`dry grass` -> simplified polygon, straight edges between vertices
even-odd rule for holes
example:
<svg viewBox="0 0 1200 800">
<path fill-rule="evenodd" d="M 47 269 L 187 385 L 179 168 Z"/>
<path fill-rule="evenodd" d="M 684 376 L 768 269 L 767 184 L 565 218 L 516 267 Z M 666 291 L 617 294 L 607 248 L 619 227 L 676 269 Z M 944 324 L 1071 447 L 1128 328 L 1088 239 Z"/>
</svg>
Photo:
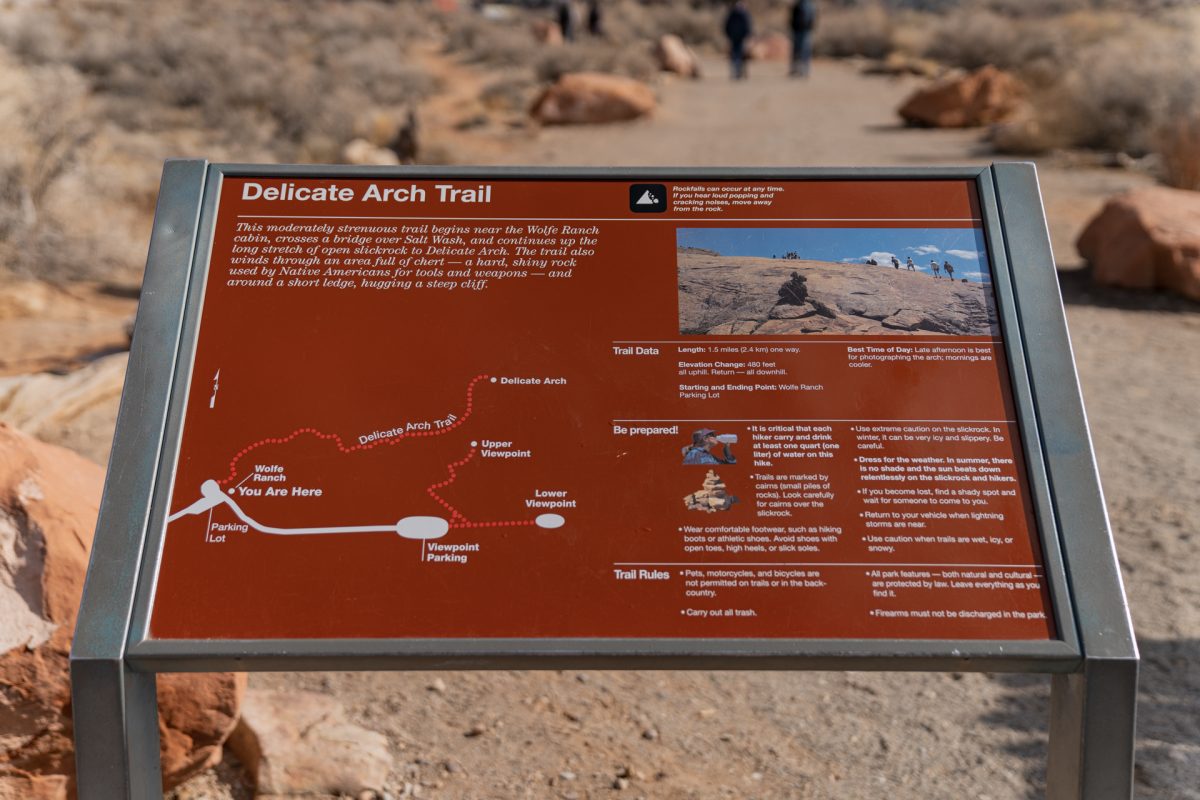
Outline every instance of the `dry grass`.
<svg viewBox="0 0 1200 800">
<path fill-rule="evenodd" d="M 896 48 L 897 25 L 895 16 L 884 8 L 881 3 L 871 3 L 861 7 L 845 9 L 829 9 L 822 12 L 819 18 L 819 27 L 814 39 L 814 47 L 818 55 L 833 57 L 845 57 L 862 56 L 870 58 L 883 58 Z"/>
<path fill-rule="evenodd" d="M 27 5 L 0 14 L 0 215 L 0 274 L 32 274 L 58 279 L 137 275 L 157 166 L 165 156 L 193 155 L 228 160 L 335 161 L 363 117 L 386 111 L 399 114 L 434 88 L 428 78 L 408 64 L 403 51 L 410 41 L 429 32 L 427 11 L 415 3 L 390 3 L 377 0 L 263 0 L 243 5 L 221 0 L 106 1 Z"/>
<path fill-rule="evenodd" d="M 554 81 L 564 74 L 583 71 L 608 73 L 648 80 L 658 73 L 660 67 L 651 54 L 648 46 L 634 47 L 616 47 L 600 42 L 581 42 L 568 47 L 548 48 L 538 58 L 535 68 L 537 78 L 544 81 Z"/>
<path fill-rule="evenodd" d="M 852 7 L 826 9 L 816 39 L 818 52 L 834 56 L 866 56 L 878 59 L 892 52 L 932 59 L 951 67 L 974 69 L 990 64 L 1017 74 L 1032 90 L 1032 109 L 1025 119 L 998 132 L 992 141 L 1005 153 L 1033 154 L 1056 148 L 1084 148 L 1141 156 L 1157 152 L 1161 157 L 1164 179 L 1173 184 L 1189 184 L 1197 146 L 1195 120 L 1200 116 L 1200 11 L 1171 10 L 1168 3 L 1142 3 L 1135 9 L 1128 3 L 1106 2 L 1098 9 L 1095 0 L 995 0 L 906 3 L 906 10 L 897 12 L 883 3 L 867 0 Z"/>
<path fill-rule="evenodd" d="M 1160 155 L 1163 181 L 1168 185 L 1177 188 L 1200 191 L 1200 114 L 1173 120 L 1160 129 L 1157 144 L 1157 148 Z"/>
</svg>

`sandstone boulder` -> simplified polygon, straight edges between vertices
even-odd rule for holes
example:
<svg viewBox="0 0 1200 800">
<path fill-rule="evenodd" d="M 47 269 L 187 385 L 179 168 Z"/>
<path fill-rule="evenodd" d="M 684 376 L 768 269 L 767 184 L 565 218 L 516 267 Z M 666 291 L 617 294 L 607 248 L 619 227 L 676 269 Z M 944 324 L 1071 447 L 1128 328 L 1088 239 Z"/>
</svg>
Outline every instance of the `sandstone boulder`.
<svg viewBox="0 0 1200 800">
<path fill-rule="evenodd" d="M 992 66 L 988 65 L 972 73 L 950 77 L 919 90 L 909 97 L 897 112 L 907 124 L 926 127 L 955 128 L 983 126 L 1005 121 L 1019 110 L 1025 97 L 1024 87 L 1017 78 Z"/>
<path fill-rule="evenodd" d="M 679 36 L 668 34 L 660 37 L 656 44 L 655 51 L 655 56 L 662 70 L 689 78 L 699 78 L 701 74 L 699 59 Z"/>
<path fill-rule="evenodd" d="M 399 165 L 400 161 L 396 153 L 389 148 L 377 146 L 362 138 L 356 138 L 347 143 L 342 150 L 341 156 L 344 163 L 354 165 L 389 166 Z"/>
<path fill-rule="evenodd" d="M 45 442 L 66 447 L 100 464 L 107 463 L 128 357 L 128 353 L 117 353 L 97 360 L 82 368 L 64 375 L 38 373 L 0 378 L 0 420 Z"/>
<path fill-rule="evenodd" d="M 777 32 L 772 32 L 753 37 L 748 43 L 746 51 L 749 59 L 757 61 L 788 62 L 791 57 L 792 42 L 788 36 Z"/>
<path fill-rule="evenodd" d="M 116 291 L 95 284 L 81 283 L 61 286 L 35 280 L 5 281 L 0 293 L 0 375 L 15 374 L 49 370 L 59 371 L 73 368 L 99 355 L 128 349 L 127 321 L 137 308 L 137 293 Z"/>
<path fill-rule="evenodd" d="M 653 90 L 644 83 L 628 78 L 598 73 L 567 73 L 545 90 L 535 102 L 531 112 L 534 118 L 544 124 L 592 124 L 631 120 L 652 112 L 657 105 Z"/>
<path fill-rule="evenodd" d="M 1085 229 L 1077 242 L 1078 251 L 1091 264 L 1093 280 L 1102 284 L 1139 289 L 1166 289 L 1200 302 L 1200 193 L 1163 187 L 1146 187 L 1132 190 L 1111 199 Z"/>
<path fill-rule="evenodd" d="M 230 740 L 229 745 L 250 772 L 261 795 L 355 794 L 383 788 L 391 768 L 391 759 L 386 736 L 354 724 L 346 718 L 344 707 L 333 697 L 313 692 L 281 692 L 252 690 L 246 694 L 242 720 Z"/>
<path fill-rule="evenodd" d="M 103 469 L 71 452 L 39 442 L 0 423 L 0 722 L 0 797 L 59 798 L 75 794 L 68 657 L 103 481 Z M 160 678 L 160 731 L 163 741 L 164 786 L 173 786 L 221 759 L 221 745 L 234 726 L 244 677 L 223 674 L 199 676 L 166 675 Z"/>
</svg>

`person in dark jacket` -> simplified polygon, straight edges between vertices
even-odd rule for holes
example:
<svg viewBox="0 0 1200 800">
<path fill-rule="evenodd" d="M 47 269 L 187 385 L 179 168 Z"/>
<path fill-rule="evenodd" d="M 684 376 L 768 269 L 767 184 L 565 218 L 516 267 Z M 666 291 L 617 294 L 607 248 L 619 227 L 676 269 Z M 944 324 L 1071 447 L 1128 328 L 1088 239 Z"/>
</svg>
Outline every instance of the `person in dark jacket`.
<svg viewBox="0 0 1200 800">
<path fill-rule="evenodd" d="M 572 0 L 558 0 L 557 7 L 557 19 L 564 41 L 570 42 L 574 40 L 575 36 L 575 10 L 573 6 Z"/>
<path fill-rule="evenodd" d="M 812 53 L 812 39 L 817 17 L 816 0 L 796 0 L 791 11 L 790 26 L 792 34 L 793 45 L 790 75 L 800 77 L 807 77 L 810 73 Z"/>
<path fill-rule="evenodd" d="M 603 15 L 600 5 L 600 0 L 590 0 L 588 5 L 587 20 L 587 26 L 589 34 L 595 37 L 600 37 L 604 35 Z"/>
<path fill-rule="evenodd" d="M 744 0 L 736 0 L 731 7 L 725 19 L 724 31 L 729 41 L 731 66 L 733 79 L 738 80 L 746 78 L 746 44 L 752 33 L 752 20 Z"/>
</svg>

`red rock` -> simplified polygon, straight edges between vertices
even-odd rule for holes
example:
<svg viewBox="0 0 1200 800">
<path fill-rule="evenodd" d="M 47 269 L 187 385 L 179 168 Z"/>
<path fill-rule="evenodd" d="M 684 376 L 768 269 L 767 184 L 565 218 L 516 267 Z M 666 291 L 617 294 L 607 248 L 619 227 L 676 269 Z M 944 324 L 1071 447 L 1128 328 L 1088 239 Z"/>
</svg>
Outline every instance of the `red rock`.
<svg viewBox="0 0 1200 800">
<path fill-rule="evenodd" d="M 55 798 L 74 796 L 74 763 L 70 714 L 69 651 L 103 484 L 104 469 L 67 450 L 44 444 L 0 422 L 0 718 L 4 725 L 0 742 L 0 800 L 8 797 Z M 221 745 L 236 723 L 244 676 L 226 674 L 198 676 L 169 675 L 159 678 L 160 730 L 163 740 L 164 787 L 174 786 L 220 759 Z"/>
<path fill-rule="evenodd" d="M 634 119 L 649 113 L 656 107 L 654 92 L 649 86 L 633 79 L 606 74 L 584 73 L 565 74 L 554 84 L 547 88 L 535 102 L 531 112 L 536 119 L 545 124 L 588 124 L 620 121 Z"/>
<path fill-rule="evenodd" d="M 1077 241 L 1077 250 L 1091 264 L 1093 280 L 1101 284 L 1140 289 L 1166 289 L 1200 302 L 1200 193 L 1163 187 L 1146 187 L 1132 190 L 1110 199 L 1099 213 L 1087 226 Z"/>
<path fill-rule="evenodd" d="M 1004 121 L 1020 109 L 1025 96 L 1024 87 L 1016 77 L 989 65 L 969 74 L 946 78 L 912 94 L 898 110 L 899 115 L 910 125 L 947 128 L 976 127 Z"/>
<path fill-rule="evenodd" d="M 260 795 L 344 795 L 383 789 L 392 765 L 387 736 L 354 724 L 346 718 L 345 709 L 336 698 L 313 692 L 251 691 L 246 698 L 243 718 L 228 743 L 253 777 Z"/>
<path fill-rule="evenodd" d="M 14 770 L 13 774 L 0 774 L 0 800 L 68 800 L 68 780 L 63 776 L 42 777 Z"/>
<path fill-rule="evenodd" d="M 684 42 L 679 36 L 668 34 L 660 37 L 656 45 L 655 54 L 662 70 L 690 78 L 699 78 L 701 73 L 699 60 L 696 55 Z"/>
<path fill-rule="evenodd" d="M 747 54 L 751 60 L 764 61 L 787 62 L 791 59 L 792 42 L 786 35 L 776 32 L 754 36 L 747 45 Z"/>
</svg>

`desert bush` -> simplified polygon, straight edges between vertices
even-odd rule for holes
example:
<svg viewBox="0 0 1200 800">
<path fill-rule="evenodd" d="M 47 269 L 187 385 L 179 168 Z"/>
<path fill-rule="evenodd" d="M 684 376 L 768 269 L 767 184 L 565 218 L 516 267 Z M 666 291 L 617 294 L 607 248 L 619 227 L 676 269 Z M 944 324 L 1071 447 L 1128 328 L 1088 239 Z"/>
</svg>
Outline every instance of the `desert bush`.
<svg viewBox="0 0 1200 800">
<path fill-rule="evenodd" d="M 520 17 L 513 21 L 502 21 L 487 19 L 477 15 L 459 15 L 446 22 L 445 46 L 448 52 L 456 54 L 466 62 L 496 67 L 526 66 L 536 58 L 541 48 L 535 40 L 527 19 Z"/>
<path fill-rule="evenodd" d="M 638 2 L 634 0 L 621 0 L 609 9 L 606 19 L 606 33 L 613 43 L 629 45 L 642 41 L 653 41 L 665 34 L 674 34 L 691 46 L 713 49 L 724 47 L 725 42 L 722 30 L 723 8 L 721 4 L 703 4 L 682 2 L 654 3 Z"/>
<path fill-rule="evenodd" d="M 0 150 L 0 262 L 4 272 L 74 278 L 86 271 L 85 247 L 70 253 L 64 247 L 45 244 L 64 222 L 47 212 L 47 199 L 57 183 L 76 165 L 83 148 L 95 131 L 86 103 L 86 85 L 72 69 L 60 66 L 42 66 L 27 70 L 0 58 L 0 140 L 5 144 Z"/>
<path fill-rule="evenodd" d="M 658 72 L 658 64 L 651 56 L 648 46 L 617 48 L 604 43 L 592 42 L 580 42 L 567 47 L 550 48 L 544 51 L 535 67 L 535 75 L 542 81 L 555 81 L 564 74 L 583 71 L 609 73 L 646 80 Z"/>
<path fill-rule="evenodd" d="M 1157 149 L 1160 157 L 1163 182 L 1176 188 L 1200 191 L 1200 111 L 1193 110 L 1192 115 L 1178 118 L 1167 122 L 1160 129 L 1156 138 Z"/>
<path fill-rule="evenodd" d="M 487 108 L 494 111 L 512 112 L 527 110 L 538 87 L 536 82 L 528 77 L 516 76 L 509 76 L 500 78 L 486 85 L 480 93 L 480 101 Z"/>
<path fill-rule="evenodd" d="M 1056 89 L 1045 96 L 1039 104 L 1049 126 L 1060 131 L 1068 142 L 1074 146 L 1143 155 L 1154 150 L 1160 130 L 1175 119 L 1182 108 L 1195 108 L 1196 91 L 1195 78 L 1200 64 L 1189 34 L 1160 30 L 1153 33 L 1110 40 L 1084 49 Z"/>
<path fill-rule="evenodd" d="M 895 48 L 894 37 L 895 29 L 893 16 L 878 2 L 859 7 L 843 9 L 827 9 L 820 16 L 818 29 L 814 37 L 814 47 L 817 54 L 832 57 L 844 57 L 863 56 L 871 58 L 883 58 Z"/>
<path fill-rule="evenodd" d="M 177 112 L 189 112 L 191 122 L 216 133 L 228 132 L 232 141 L 252 130 L 278 147 L 279 158 L 292 157 L 309 138 L 341 139 L 348 135 L 355 108 L 412 104 L 431 90 L 430 82 L 404 60 L 403 48 L 425 29 L 421 9 L 410 3 L 391 4 L 369 0 L 338 2 L 293 2 L 270 0 L 240 7 L 221 0 L 167 0 L 147 5 L 126 0 L 105 4 L 69 4 L 46 11 L 31 7 L 22 24 L 7 32 L 2 41 L 29 63 L 65 63 L 86 77 L 96 95 L 109 101 L 107 118 L 130 129 L 172 127 L 184 124 Z"/>
</svg>

